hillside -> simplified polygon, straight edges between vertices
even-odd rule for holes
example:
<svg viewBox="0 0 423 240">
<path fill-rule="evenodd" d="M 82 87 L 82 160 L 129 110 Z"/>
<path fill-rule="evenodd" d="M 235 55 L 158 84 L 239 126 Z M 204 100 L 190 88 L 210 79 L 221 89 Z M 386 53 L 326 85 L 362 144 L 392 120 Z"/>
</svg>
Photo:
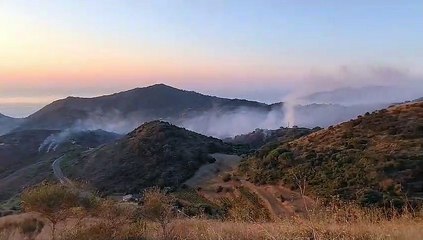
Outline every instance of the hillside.
<svg viewBox="0 0 423 240">
<path fill-rule="evenodd" d="M 209 156 L 210 153 L 223 152 L 230 152 L 232 149 L 230 145 L 224 143 L 220 140 L 211 137 L 207 137 L 170 124 L 165 122 L 157 121 L 153 121 L 142 125 L 115 143 L 106 145 L 88 153 L 79 159 L 75 159 L 70 168 L 64 170 L 69 177 L 86 180 L 101 191 L 109 193 L 124 192 L 140 192 L 143 188 L 156 185 L 163 186 L 178 186 L 194 174 L 194 172 L 202 165 L 215 160 Z"/>
<path fill-rule="evenodd" d="M 36 161 L 39 156 L 42 155 L 39 151 L 39 148 L 43 141 L 52 134 L 57 133 L 56 131 L 46 130 L 33 130 L 29 131 L 15 132 L 0 137 L 0 177 L 5 173 L 9 173 L 14 171 L 23 165 L 27 165 L 32 163 Z"/>
<path fill-rule="evenodd" d="M 267 144 L 271 144 L 275 142 L 284 142 L 293 140 L 309 134 L 316 131 L 320 130 L 322 128 L 317 127 L 313 129 L 295 127 L 293 128 L 285 128 L 281 127 L 281 128 L 275 130 L 261 129 L 257 129 L 253 132 L 236 136 L 232 138 L 225 139 L 225 141 L 233 144 L 246 145 L 250 148 L 257 149 Z"/>
<path fill-rule="evenodd" d="M 296 188 L 296 180 L 306 180 L 308 193 L 320 197 L 329 198 L 337 196 L 345 200 L 357 200 L 364 204 L 388 204 L 393 201 L 397 204 L 401 204 L 402 200 L 406 195 L 411 199 L 421 198 L 423 193 L 423 102 L 411 104 L 398 105 L 390 108 L 366 114 L 348 122 L 317 132 L 291 142 L 281 144 L 271 149 L 264 149 L 255 155 L 242 163 L 240 169 L 252 181 L 260 184 L 281 182 L 291 187 Z"/>
<path fill-rule="evenodd" d="M 121 136 L 115 134 L 106 132 L 99 130 L 95 131 L 73 132 L 61 132 L 50 130 L 26 130 L 28 131 L 15 132 L 0 137 L 0 203 L 19 193 L 25 187 L 33 185 L 50 178 L 52 174 L 51 163 L 57 158 L 65 154 L 76 155 L 91 148 L 107 143 L 113 142 Z"/>
<path fill-rule="evenodd" d="M 111 143 L 123 136 L 113 133 L 98 129 L 99 130 L 91 130 L 81 131 L 75 130 L 69 129 L 71 130 L 66 130 L 52 134 L 43 141 L 39 146 L 39 152 L 47 152 L 54 151 L 61 148 L 68 148 L 73 145 L 84 149 L 88 149 L 97 147 L 104 144 Z"/>
<path fill-rule="evenodd" d="M 265 104 L 251 101 L 234 99 L 227 99 L 209 96 L 190 91 L 186 91 L 178 89 L 162 84 L 159 84 L 147 87 L 135 89 L 110 95 L 92 98 L 83 98 L 71 97 L 53 102 L 27 118 L 26 122 L 19 129 L 65 129 L 77 125 L 81 125 L 85 127 L 94 125 L 101 129 L 120 131 L 129 131 L 144 122 L 148 121 L 161 119 L 177 121 L 212 109 L 219 111 L 229 111 L 241 107 L 246 107 L 256 109 L 262 111 L 269 111 L 269 106 Z"/>
</svg>

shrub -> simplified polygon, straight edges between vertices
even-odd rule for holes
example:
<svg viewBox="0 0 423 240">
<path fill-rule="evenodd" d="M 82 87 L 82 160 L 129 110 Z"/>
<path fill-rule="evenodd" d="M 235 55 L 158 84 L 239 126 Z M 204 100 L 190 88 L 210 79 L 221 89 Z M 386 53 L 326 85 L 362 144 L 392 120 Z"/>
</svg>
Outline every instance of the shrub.
<svg viewBox="0 0 423 240">
<path fill-rule="evenodd" d="M 270 220 L 270 214 L 267 209 L 263 204 L 261 199 L 254 193 L 250 192 L 247 188 L 241 187 L 237 196 L 231 199 L 228 198 L 222 199 L 222 203 L 223 207 L 227 212 L 227 218 L 230 220 L 242 222 L 264 222 Z"/>
<path fill-rule="evenodd" d="M 65 219 L 68 217 L 66 211 L 71 208 L 78 206 L 78 197 L 77 193 L 70 190 L 66 187 L 61 185 L 55 184 L 45 184 L 28 190 L 22 194 L 22 206 L 24 211 L 29 212 L 33 211 L 41 214 L 49 220 L 52 224 L 52 239 L 54 240 L 55 236 L 56 224 L 60 221 Z"/>
<path fill-rule="evenodd" d="M 223 175 L 222 180 L 225 182 L 229 182 L 232 178 L 231 174 L 227 173 Z"/>
<path fill-rule="evenodd" d="M 161 226 L 163 238 L 166 239 L 170 238 L 171 231 L 168 227 L 170 223 L 171 223 L 175 216 L 174 207 L 173 208 L 174 199 L 170 196 L 166 194 L 166 192 L 157 187 L 152 187 L 144 191 L 144 201 L 143 205 L 141 209 L 141 214 L 146 218 L 151 221 L 157 222 Z"/>
<path fill-rule="evenodd" d="M 31 218 L 33 219 L 25 219 L 20 225 L 20 232 L 25 235 L 30 239 L 34 238 L 34 237 L 40 233 L 44 226 L 44 223 L 41 221 L 35 218 Z"/>
<path fill-rule="evenodd" d="M 112 221 L 103 221 L 90 225 L 86 225 L 78 226 L 72 230 L 66 232 L 61 236 L 60 240 L 125 240 L 143 240 L 147 238 L 145 238 L 146 226 L 144 222 L 138 223 L 133 223 L 125 225 L 123 224 L 116 224 Z"/>
</svg>

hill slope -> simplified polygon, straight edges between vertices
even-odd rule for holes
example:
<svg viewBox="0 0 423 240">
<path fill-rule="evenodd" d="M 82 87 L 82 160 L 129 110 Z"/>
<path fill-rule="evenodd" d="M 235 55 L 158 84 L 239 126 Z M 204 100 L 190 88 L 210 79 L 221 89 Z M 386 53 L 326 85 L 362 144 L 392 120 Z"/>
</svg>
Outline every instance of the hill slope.
<svg viewBox="0 0 423 240">
<path fill-rule="evenodd" d="M 27 130 L 29 131 L 16 132 L 5 135 L 0 137 L 0 177 L 6 172 L 12 172 L 16 170 L 22 166 L 30 164 L 36 161 L 42 154 L 38 151 L 41 144 L 44 140 L 52 134 L 57 133 L 56 131 L 46 130 Z"/>
<path fill-rule="evenodd" d="M 319 127 L 312 129 L 295 127 L 293 128 L 285 128 L 281 127 L 281 128 L 275 130 L 261 129 L 257 129 L 253 132 L 236 136 L 232 138 L 225 139 L 225 141 L 234 144 L 246 145 L 252 149 L 257 149 L 267 144 L 271 144 L 279 142 L 284 142 L 291 141 L 321 129 Z"/>
<path fill-rule="evenodd" d="M 318 196 L 329 198 L 337 195 L 346 200 L 358 200 L 364 204 L 377 203 L 381 204 L 400 199 L 405 196 L 412 197 L 421 197 L 423 192 L 423 103 L 415 103 L 395 106 L 388 109 L 377 111 L 328 129 L 319 131 L 294 141 L 282 144 L 271 149 L 265 149 L 242 163 L 241 170 L 248 175 L 251 180 L 257 183 L 272 183 L 280 181 L 295 187 L 295 178 L 306 180 L 308 185 L 307 190 Z"/>
<path fill-rule="evenodd" d="M 87 180 L 101 191 L 110 193 L 113 192 L 139 192 L 145 187 L 157 185 L 162 186 L 177 186 L 183 183 L 187 179 L 192 176 L 201 165 L 214 160 L 208 155 L 210 153 L 231 151 L 231 147 L 220 140 L 213 138 L 204 136 L 170 124 L 165 122 L 155 121 L 143 124 L 125 137 L 115 143 L 101 147 L 87 154 L 73 163 L 74 168 L 65 170 L 72 177 Z"/>
<path fill-rule="evenodd" d="M 240 107 L 249 107 L 260 110 L 269 111 L 269 106 L 265 104 L 245 100 L 231 99 L 227 99 L 203 95 L 195 92 L 181 90 L 161 84 L 157 84 L 149 87 L 135 89 L 110 95 L 92 98 L 81 98 L 71 97 L 53 102 L 34 114 L 28 117 L 26 122 L 19 129 L 64 129 L 78 125 L 95 125 L 99 128 L 118 131 L 133 129 L 143 122 L 160 119 L 171 120 L 176 121 L 211 109 L 215 109 L 220 111 L 229 110 Z"/>
<path fill-rule="evenodd" d="M 67 132 L 60 132 L 52 130 L 25 130 L 27 131 L 15 132 L 0 137 L 0 203 L 8 199 L 21 191 L 25 187 L 33 185 L 49 178 L 52 174 L 51 163 L 57 158 L 66 154 L 77 155 L 90 148 L 114 141 L 121 136 L 115 134 L 102 131 Z"/>
</svg>

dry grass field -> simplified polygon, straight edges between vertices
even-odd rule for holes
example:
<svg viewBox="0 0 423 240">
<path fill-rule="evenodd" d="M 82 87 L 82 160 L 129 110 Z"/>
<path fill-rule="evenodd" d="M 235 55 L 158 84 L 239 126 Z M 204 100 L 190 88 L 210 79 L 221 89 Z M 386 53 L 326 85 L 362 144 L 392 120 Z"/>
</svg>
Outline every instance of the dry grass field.
<svg viewBox="0 0 423 240">
<path fill-rule="evenodd" d="M 254 240 L 259 239 L 266 240 L 305 239 L 358 239 L 362 240 L 369 239 L 385 239 L 412 240 L 423 239 L 423 219 L 409 218 L 404 216 L 391 220 L 369 221 L 364 220 L 349 222 L 338 222 L 327 219 L 322 221 L 317 220 L 293 219 L 275 222 L 253 223 L 199 219 L 176 219 L 170 224 L 171 232 L 166 239 L 185 240 Z M 59 226 L 62 231 L 57 239 L 69 240 L 73 239 L 84 240 L 108 240 L 116 239 L 120 240 L 139 239 L 164 239 L 158 225 L 152 222 L 141 225 L 131 225 L 124 227 L 117 231 L 115 227 L 108 227 L 110 223 L 105 222 L 101 224 L 93 224 L 89 227 L 76 230 L 75 224 L 69 224 L 70 226 Z M 28 239 L 43 240 L 48 240 L 52 239 L 50 235 L 50 226 L 45 226 L 40 233 L 34 238 L 29 238 L 21 229 L 14 230 L 13 234 L 9 235 L 4 231 L 0 236 L 1 240 L 11 239 L 22 240 Z"/>
<path fill-rule="evenodd" d="M 278 220 L 260 217 L 254 219 L 255 214 L 245 215 L 245 208 L 261 213 L 259 204 L 254 208 L 241 198 L 234 200 L 238 207 L 228 209 L 228 215 L 213 220 L 209 215 L 201 214 L 193 217 L 189 217 L 176 211 L 173 204 L 175 198 L 156 188 L 147 191 L 142 205 L 121 203 L 103 199 L 95 199 L 78 196 L 62 186 L 47 186 L 26 193 L 23 197 L 23 205 L 25 213 L 0 218 L 0 240 L 148 240 L 161 239 L 168 240 L 250 240 L 261 239 L 265 240 L 300 239 L 389 239 L 408 240 L 423 239 L 423 211 L 409 208 L 398 209 L 364 208 L 352 204 L 342 203 L 327 205 L 316 204 L 304 213 Z M 63 194 L 57 193 L 64 190 Z"/>
</svg>

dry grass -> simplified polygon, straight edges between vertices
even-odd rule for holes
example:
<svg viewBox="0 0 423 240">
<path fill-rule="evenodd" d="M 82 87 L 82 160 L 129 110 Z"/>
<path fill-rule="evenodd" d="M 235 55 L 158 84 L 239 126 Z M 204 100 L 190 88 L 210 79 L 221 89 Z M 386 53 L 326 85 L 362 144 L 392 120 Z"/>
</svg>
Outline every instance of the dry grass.
<svg viewBox="0 0 423 240">
<path fill-rule="evenodd" d="M 176 222 L 174 226 L 174 235 L 175 239 L 182 239 L 191 240 L 199 239 L 210 240 L 214 239 L 231 240 L 240 240 L 267 239 L 272 240 L 276 239 L 280 240 L 285 239 L 313 239 L 313 234 L 318 239 L 399 239 L 406 240 L 423 239 L 423 221 L 407 220 L 385 221 L 377 223 L 366 223 L 362 222 L 354 223 L 323 223 L 303 221 L 299 220 L 293 220 L 270 223 L 247 223 L 225 222 L 205 220 L 181 220 Z M 154 238 L 154 234 L 148 237 Z"/>
<path fill-rule="evenodd" d="M 377 210 L 368 211 L 352 208 L 342 208 L 332 212 L 326 210 L 311 212 L 309 221 L 303 218 L 293 218 L 275 222 L 259 223 L 254 223 L 200 219 L 196 218 L 176 219 L 169 226 L 170 232 L 165 239 L 184 240 L 253 240 L 257 239 L 270 240 L 297 239 L 387 239 L 409 240 L 423 239 L 423 218 L 416 214 L 414 216 L 409 213 L 388 217 L 384 212 Z M 130 239 L 143 240 L 164 239 L 159 223 L 147 222 L 139 222 L 120 224 L 113 224 L 114 219 L 87 219 L 88 224 L 61 227 L 59 231 L 60 239 L 97 240 L 125 240 Z M 10 239 L 17 240 L 26 238 L 16 238 L 23 235 L 14 234 L 12 238 L 0 238 L 2 240 Z M 37 239 L 49 240 L 49 234 Z"/>
<path fill-rule="evenodd" d="M 423 239 L 423 212 L 416 212 L 409 209 L 396 210 L 392 209 L 371 209 L 361 208 L 356 205 L 343 203 L 338 205 L 333 204 L 328 207 L 317 207 L 310 210 L 308 218 L 300 217 L 294 217 L 272 222 L 255 222 L 239 220 L 213 220 L 202 218 L 182 218 L 173 220 L 169 225 L 169 231 L 164 238 L 159 224 L 143 220 L 123 226 L 115 232 L 114 236 L 123 236 L 109 239 L 144 239 L 203 240 L 250 240 L 261 239 L 265 240 L 302 239 L 358 239 L 362 240 L 369 239 L 393 239 L 406 240 Z M 86 236 L 99 234 L 100 225 L 80 231 Z M 84 239 L 80 235 L 70 239 Z M 109 240 L 103 236 L 102 240 Z"/>
<path fill-rule="evenodd" d="M 347 204 L 337 205 L 333 204 L 329 207 L 318 207 L 310 211 L 308 218 L 298 217 L 294 217 L 279 221 L 263 223 L 254 223 L 227 221 L 218 221 L 195 219 L 187 219 L 175 221 L 173 228 L 173 233 L 174 239 L 189 240 L 199 239 L 209 240 L 213 239 L 232 240 L 238 239 L 243 240 L 263 239 L 264 240 L 301 239 L 358 239 L 362 240 L 367 239 L 391 239 L 408 240 L 423 239 L 423 212 L 416 212 L 411 209 L 404 209 L 400 210 L 390 209 L 369 209 L 358 207 L 357 205 Z M 146 235 L 154 240 L 154 235 Z"/>
<path fill-rule="evenodd" d="M 172 204 L 172 198 L 156 187 L 146 192 L 143 205 L 117 202 L 99 199 L 94 208 L 73 207 L 67 211 L 66 218 L 57 223 L 56 240 L 154 240 L 158 239 L 169 240 L 253 240 L 257 239 L 270 240 L 295 239 L 391 239 L 408 240 L 423 239 L 423 210 L 415 210 L 410 207 L 401 209 L 393 208 L 364 208 L 354 204 L 337 201 L 331 204 L 316 203 L 312 208 L 307 208 L 307 216 L 298 214 L 275 221 L 263 218 L 254 211 L 266 209 L 255 195 L 246 190 L 235 203 L 235 208 L 228 208 L 228 212 L 223 219 L 217 220 L 208 219 L 204 214 L 199 217 L 181 217 L 183 214 L 175 214 L 176 210 Z M 52 240 L 53 223 L 40 215 L 27 213 L 20 215 L 8 216 L 0 219 L 0 240 L 24 240 L 28 239 L 41 240 Z M 252 211 L 254 215 L 246 214 L 245 210 Z"/>
</svg>

